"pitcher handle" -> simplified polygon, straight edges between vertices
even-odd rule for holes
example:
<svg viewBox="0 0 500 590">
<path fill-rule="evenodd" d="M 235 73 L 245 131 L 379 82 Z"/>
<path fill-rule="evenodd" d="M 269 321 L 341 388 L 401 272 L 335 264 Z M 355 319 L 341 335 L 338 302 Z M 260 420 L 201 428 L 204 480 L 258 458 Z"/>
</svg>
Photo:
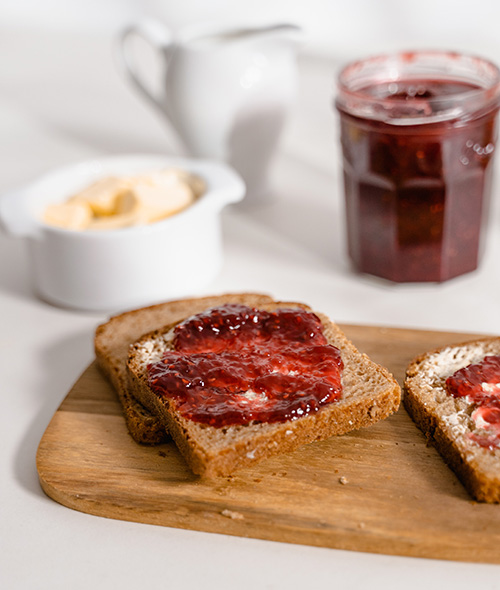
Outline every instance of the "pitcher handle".
<svg viewBox="0 0 500 590">
<path fill-rule="evenodd" d="M 167 61 L 166 50 L 173 45 L 172 35 L 169 29 L 158 20 L 150 19 L 144 19 L 135 24 L 128 27 L 121 33 L 119 40 L 118 55 L 126 76 L 145 98 L 151 102 L 158 108 L 163 109 L 163 105 L 159 96 L 155 96 L 155 94 L 144 81 L 138 70 L 132 43 L 134 37 L 138 37 L 142 39 L 161 55 L 165 62 L 165 67 Z"/>
</svg>

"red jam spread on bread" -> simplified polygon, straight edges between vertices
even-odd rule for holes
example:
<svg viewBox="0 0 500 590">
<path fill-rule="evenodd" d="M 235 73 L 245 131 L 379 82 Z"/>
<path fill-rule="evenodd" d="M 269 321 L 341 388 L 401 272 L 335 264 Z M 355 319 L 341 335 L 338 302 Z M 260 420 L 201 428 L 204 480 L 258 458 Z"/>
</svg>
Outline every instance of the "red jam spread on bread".
<svg viewBox="0 0 500 590">
<path fill-rule="evenodd" d="M 339 399 L 342 390 L 341 379 L 343 364 L 339 350 L 328 343 L 323 333 L 321 322 L 317 316 L 302 309 L 278 309 L 273 312 L 255 309 L 239 304 L 227 304 L 196 315 L 180 324 L 174 329 L 174 349 L 165 353 L 161 361 L 148 366 L 149 385 L 153 391 L 174 401 L 177 410 L 183 416 L 194 421 L 217 427 L 247 424 L 254 421 L 270 423 L 291 420 L 317 412 L 322 407 Z"/>
<path fill-rule="evenodd" d="M 481 446 L 492 450 L 500 447 L 500 356 L 487 356 L 479 363 L 469 365 L 457 371 L 445 381 L 448 393 L 455 397 L 464 397 L 476 406 L 471 416 L 480 434 L 475 432 L 470 435 L 471 439 Z"/>
</svg>

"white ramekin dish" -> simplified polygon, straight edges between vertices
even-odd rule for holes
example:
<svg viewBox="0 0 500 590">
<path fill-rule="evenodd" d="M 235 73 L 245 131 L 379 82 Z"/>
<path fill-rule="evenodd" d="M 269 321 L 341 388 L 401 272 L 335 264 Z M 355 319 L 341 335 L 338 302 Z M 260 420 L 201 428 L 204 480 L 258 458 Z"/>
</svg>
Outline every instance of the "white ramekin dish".
<svg viewBox="0 0 500 590">
<path fill-rule="evenodd" d="M 90 311 L 120 310 L 196 293 L 215 278 L 222 264 L 222 243 L 220 223 L 220 212 L 227 204 L 241 201 L 245 192 L 244 182 L 232 169 L 221 162 L 189 159 L 177 159 L 153 155 L 126 155 L 96 159 L 68 166 L 49 173 L 30 185 L 3 196 L 0 200 L 0 222 L 8 233 L 28 239 L 33 263 L 34 286 L 40 297 L 54 304 Z M 204 178 L 207 188 L 205 193 L 187 209 L 164 220 L 149 225 L 104 231 L 73 231 L 47 225 L 41 220 L 47 204 L 63 201 L 99 178 L 114 175 L 130 175 L 171 167 L 180 168 Z"/>
</svg>

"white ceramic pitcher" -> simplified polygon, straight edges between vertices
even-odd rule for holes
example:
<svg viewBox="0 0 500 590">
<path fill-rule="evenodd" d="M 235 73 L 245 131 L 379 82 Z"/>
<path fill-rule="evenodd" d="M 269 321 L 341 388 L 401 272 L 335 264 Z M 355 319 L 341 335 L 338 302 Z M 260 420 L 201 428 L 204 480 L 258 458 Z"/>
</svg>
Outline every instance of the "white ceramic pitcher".
<svg viewBox="0 0 500 590">
<path fill-rule="evenodd" d="M 120 54 L 126 73 L 135 86 L 171 123 L 191 156 L 223 159 L 239 171 L 247 186 L 247 202 L 252 202 L 266 194 L 268 168 L 279 139 L 287 113 L 295 97 L 297 76 L 296 55 L 301 35 L 298 27 L 286 23 L 258 28 L 236 28 L 230 29 L 206 25 L 192 26 L 182 31 L 174 38 L 168 29 L 158 21 L 147 19 L 122 32 Z M 144 73 L 138 63 L 134 37 L 140 37 L 158 51 L 165 72 L 157 93 L 152 90 L 153 84 L 146 84 Z"/>
</svg>

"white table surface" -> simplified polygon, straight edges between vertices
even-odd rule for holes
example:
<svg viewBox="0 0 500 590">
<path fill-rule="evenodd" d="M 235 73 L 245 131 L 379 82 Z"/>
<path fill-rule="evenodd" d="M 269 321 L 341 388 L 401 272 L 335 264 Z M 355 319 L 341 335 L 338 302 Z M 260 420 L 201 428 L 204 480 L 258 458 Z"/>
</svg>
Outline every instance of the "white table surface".
<svg viewBox="0 0 500 590">
<path fill-rule="evenodd" d="M 0 368 L 3 416 L 2 423 L 0 509 L 0 587 L 8 589 L 41 588 L 239 588 L 393 588 L 420 589 L 424 587 L 497 588 L 500 567 L 373 555 L 261 541 L 108 520 L 70 510 L 45 497 L 38 484 L 34 454 L 49 420 L 75 380 L 92 359 L 93 330 L 108 314 L 90 314 L 55 308 L 36 299 L 31 288 L 29 262 L 24 242 L 0 234 Z M 223 218 L 226 256 L 222 273 L 203 293 L 250 290 L 268 292 L 279 298 L 305 301 L 340 322 L 500 334 L 499 291 L 500 216 L 496 193 L 484 259 L 479 271 L 443 284 L 395 285 L 352 273 L 345 256 L 336 121 L 330 105 L 335 65 L 332 61 L 301 59 L 301 92 L 273 168 L 274 199 L 253 211 L 227 210 Z M 178 149 L 173 135 L 127 87 L 115 71 L 108 37 L 4 29 L 1 33 L 0 70 L 0 192 L 5 192 L 58 165 L 109 153 L 143 152 L 173 154 Z"/>
</svg>

